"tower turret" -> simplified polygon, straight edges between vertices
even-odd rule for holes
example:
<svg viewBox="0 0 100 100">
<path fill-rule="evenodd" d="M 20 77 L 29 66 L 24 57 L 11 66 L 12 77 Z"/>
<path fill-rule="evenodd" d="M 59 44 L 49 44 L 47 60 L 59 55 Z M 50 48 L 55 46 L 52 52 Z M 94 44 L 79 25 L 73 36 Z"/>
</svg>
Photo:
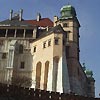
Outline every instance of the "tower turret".
<svg viewBox="0 0 100 100">
<path fill-rule="evenodd" d="M 61 15 L 58 20 L 57 22 L 56 20 L 57 25 L 60 24 L 64 30 L 66 35 L 65 34 L 66 38 L 65 36 L 66 40 L 65 51 L 67 64 L 69 76 L 70 86 L 71 91 L 77 94 L 83 95 L 84 94 L 83 92 L 84 90 L 81 85 L 81 84 L 85 85 L 84 84 L 80 82 L 80 74 L 81 72 L 83 76 L 83 73 L 80 67 L 79 56 L 79 32 L 80 24 L 77 18 L 76 12 L 74 7 L 71 5 L 67 5 L 63 6 L 60 10 L 60 13 Z"/>
<path fill-rule="evenodd" d="M 61 25 L 66 32 L 66 37 L 67 43 L 66 41 L 67 52 L 66 50 L 67 54 L 67 59 L 69 57 L 73 58 L 71 57 L 78 59 L 79 61 L 79 50 L 80 52 L 79 47 L 79 30 L 80 24 L 77 18 L 76 12 L 74 7 L 71 5 L 66 5 L 64 6 L 60 9 L 60 11 L 61 15 L 59 19 L 58 20 L 58 24 L 62 24 Z M 67 49 L 71 48 L 70 49 L 70 50 Z"/>
<path fill-rule="evenodd" d="M 88 82 L 87 92 L 88 90 L 87 94 L 88 92 L 88 96 L 93 97 L 95 97 L 95 86 L 94 88 L 95 81 L 93 77 L 93 72 L 90 70 L 85 70 L 85 73 L 87 77 L 88 81 L 87 84 Z"/>
<path fill-rule="evenodd" d="M 64 19 L 76 17 L 76 12 L 74 7 L 70 5 L 65 5 L 67 6 L 63 6 L 60 11 L 61 15 L 61 19 Z"/>
</svg>

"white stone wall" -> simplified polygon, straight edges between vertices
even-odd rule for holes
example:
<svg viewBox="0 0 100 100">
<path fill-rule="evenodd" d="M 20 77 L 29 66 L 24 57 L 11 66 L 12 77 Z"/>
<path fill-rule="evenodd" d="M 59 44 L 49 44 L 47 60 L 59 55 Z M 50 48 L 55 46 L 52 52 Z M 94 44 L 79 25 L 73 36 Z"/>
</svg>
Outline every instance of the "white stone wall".
<svg viewBox="0 0 100 100">
<path fill-rule="evenodd" d="M 63 49 L 63 35 L 62 33 L 60 34 L 53 33 L 45 37 L 33 42 L 31 46 L 31 52 L 33 56 L 33 67 L 32 78 L 34 82 L 35 83 L 31 86 L 34 88 L 35 88 L 36 82 L 36 66 L 38 62 L 41 62 L 42 64 L 41 74 L 40 89 L 45 89 L 43 88 L 44 82 L 45 63 L 47 61 L 49 61 L 49 68 L 48 75 L 47 90 L 50 91 L 54 91 L 63 93 L 64 92 L 66 93 L 70 89 L 69 82 L 68 74 L 67 65 L 65 54 L 66 53 L 62 53 L 66 51 L 64 50 Z M 59 40 L 58 45 L 55 45 L 54 43 L 55 37 L 60 39 Z M 51 46 L 48 47 L 48 40 L 51 40 Z M 46 42 L 46 48 L 43 48 L 43 43 Z M 36 47 L 36 52 L 32 52 L 34 51 L 34 47 Z"/>
<path fill-rule="evenodd" d="M 14 50 L 13 54 L 12 63 L 11 62 L 9 58 L 8 60 L 9 56 L 7 55 L 9 55 L 9 51 L 11 42 L 16 40 L 13 39 L 3 39 L 3 41 L 2 39 L 3 43 L 4 44 L 0 45 L 0 80 L 3 82 L 7 81 L 9 77 L 9 74 L 11 78 L 13 73 L 15 75 L 18 75 L 16 74 L 23 75 L 29 77 L 31 77 L 32 69 L 32 64 L 33 60 L 32 62 L 32 57 L 31 53 L 29 49 L 30 49 L 30 45 L 29 40 L 25 40 L 19 39 L 15 41 L 17 41 L 17 47 L 15 45 L 10 48 Z M 24 48 L 23 50 L 23 54 L 19 54 L 17 51 L 16 53 L 16 49 L 18 52 L 17 48 L 18 49 L 18 45 L 19 45 L 22 44 Z M 20 63 L 21 61 L 25 61 L 25 68 L 23 69 L 20 68 Z M 2 54 L 5 53 L 6 53 L 6 58 L 4 59 L 2 59 Z M 11 69 L 7 68 L 10 67 L 11 67 Z M 9 62 L 11 63 L 8 63 L 8 62 L 9 60 Z M 9 66 L 8 66 L 9 64 L 11 65 Z M 10 70 L 11 72 L 11 73 L 9 72 Z M 12 72 L 14 71 L 15 73 Z M 12 54 L 11 55 L 12 57 Z"/>
</svg>

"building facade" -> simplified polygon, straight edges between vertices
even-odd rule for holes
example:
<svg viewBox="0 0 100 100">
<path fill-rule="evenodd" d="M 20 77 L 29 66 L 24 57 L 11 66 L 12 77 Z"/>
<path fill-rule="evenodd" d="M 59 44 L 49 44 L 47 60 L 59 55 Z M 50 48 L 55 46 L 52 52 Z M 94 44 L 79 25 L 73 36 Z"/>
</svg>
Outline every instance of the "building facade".
<svg viewBox="0 0 100 100">
<path fill-rule="evenodd" d="M 37 19 L 35 20 L 24 20 L 22 17 L 23 11 L 21 8 L 20 13 L 16 14 L 13 14 L 13 10 L 10 11 L 10 14 L 9 19 L 0 22 L 0 82 L 3 83 L 7 83 L 12 84 L 13 79 L 17 76 L 20 77 L 24 76 L 31 79 L 31 88 L 36 88 L 49 91 L 53 91 L 63 93 L 67 93 L 72 92 L 79 95 L 90 96 L 94 97 L 95 95 L 94 80 L 92 71 L 86 70 L 85 66 L 82 67 L 79 60 L 79 51 L 80 53 L 79 46 L 79 30 L 80 24 L 77 18 L 76 12 L 74 7 L 70 5 L 67 5 L 62 7 L 60 11 L 61 15 L 60 17 L 54 16 L 54 22 L 53 22 L 48 18 L 42 18 L 40 14 L 37 15 Z"/>
</svg>

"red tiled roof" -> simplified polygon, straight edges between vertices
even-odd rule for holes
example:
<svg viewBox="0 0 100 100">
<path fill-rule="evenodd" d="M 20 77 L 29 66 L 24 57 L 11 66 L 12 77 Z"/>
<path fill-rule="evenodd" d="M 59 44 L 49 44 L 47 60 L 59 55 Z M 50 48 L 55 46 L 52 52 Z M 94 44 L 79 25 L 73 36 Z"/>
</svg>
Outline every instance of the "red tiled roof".
<svg viewBox="0 0 100 100">
<path fill-rule="evenodd" d="M 41 19 L 39 20 L 41 21 L 33 20 L 25 20 L 25 22 L 29 22 L 27 23 L 38 26 L 45 27 L 50 26 L 48 27 L 53 27 L 53 22 L 48 18 L 43 18 Z"/>
</svg>

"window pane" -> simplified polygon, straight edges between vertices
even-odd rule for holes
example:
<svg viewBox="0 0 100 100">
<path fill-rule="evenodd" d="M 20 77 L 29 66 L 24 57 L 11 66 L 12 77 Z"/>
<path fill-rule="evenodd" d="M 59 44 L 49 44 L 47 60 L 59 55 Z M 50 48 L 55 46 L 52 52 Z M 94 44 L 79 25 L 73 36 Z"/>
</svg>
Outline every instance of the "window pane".
<svg viewBox="0 0 100 100">
<path fill-rule="evenodd" d="M 23 53 L 23 45 L 20 45 L 19 48 L 19 52 L 20 54 Z"/>
<path fill-rule="evenodd" d="M 34 47 L 34 51 L 32 52 L 36 52 L 36 47 Z"/>
<path fill-rule="evenodd" d="M 46 42 L 43 43 L 43 48 L 46 48 Z"/>
<path fill-rule="evenodd" d="M 25 62 L 21 62 L 20 67 L 22 69 L 24 69 L 25 65 Z"/>
<path fill-rule="evenodd" d="M 48 41 L 48 46 L 51 46 L 51 40 Z"/>
<path fill-rule="evenodd" d="M 59 41 L 59 39 L 57 38 L 55 38 L 55 45 L 58 45 Z"/>
<path fill-rule="evenodd" d="M 63 23 L 63 27 L 68 27 L 68 24 L 67 23 Z"/>
</svg>

